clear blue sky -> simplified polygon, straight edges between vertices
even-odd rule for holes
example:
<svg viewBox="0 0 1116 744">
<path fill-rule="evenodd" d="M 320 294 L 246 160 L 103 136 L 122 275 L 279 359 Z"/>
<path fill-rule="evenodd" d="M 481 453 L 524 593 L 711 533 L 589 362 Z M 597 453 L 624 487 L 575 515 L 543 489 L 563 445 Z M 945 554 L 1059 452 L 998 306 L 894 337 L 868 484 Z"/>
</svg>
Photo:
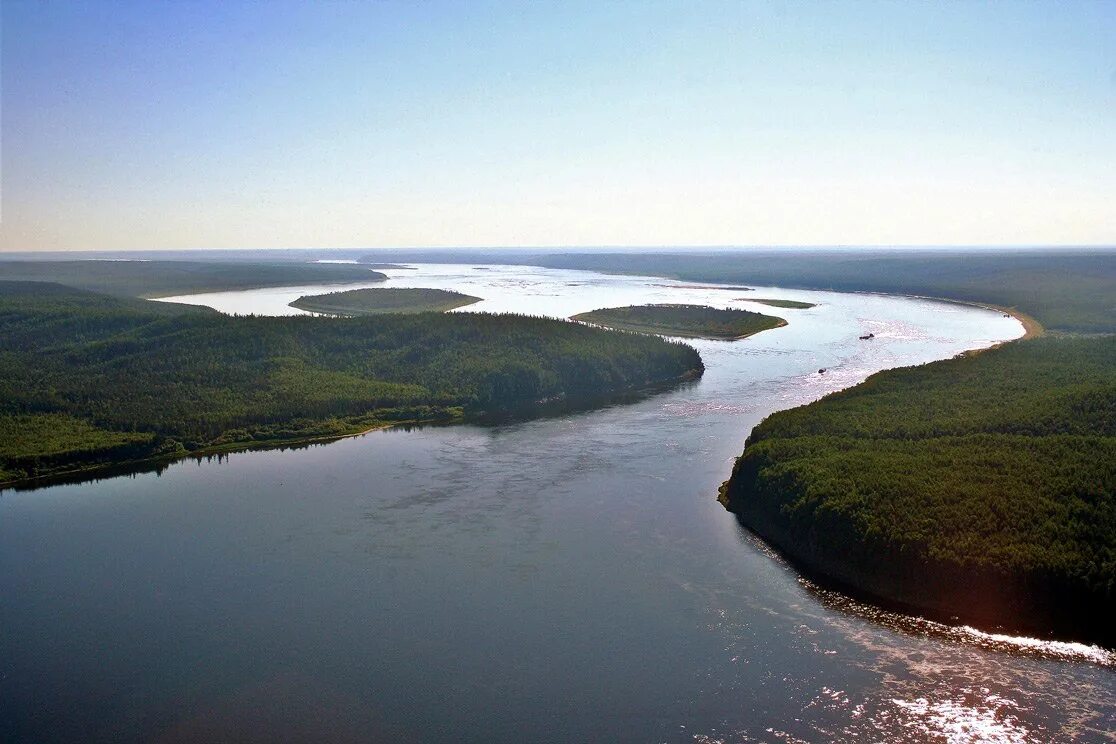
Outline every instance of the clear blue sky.
<svg viewBox="0 0 1116 744">
<path fill-rule="evenodd" d="M 675 3 L 525 3 L 35 2 L 4 0 L 2 12 L 2 211 L 0 249 L 358 246 L 884 244 L 1116 244 L 1116 2 Z"/>
</svg>

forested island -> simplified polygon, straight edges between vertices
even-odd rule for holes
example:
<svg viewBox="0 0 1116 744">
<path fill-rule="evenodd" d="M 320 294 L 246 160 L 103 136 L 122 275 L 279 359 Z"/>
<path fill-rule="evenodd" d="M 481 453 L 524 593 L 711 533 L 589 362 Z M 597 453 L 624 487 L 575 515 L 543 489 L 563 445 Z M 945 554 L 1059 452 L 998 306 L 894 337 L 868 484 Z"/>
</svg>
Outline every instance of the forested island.
<svg viewBox="0 0 1116 744">
<path fill-rule="evenodd" d="M 46 282 L 0 282 L 0 483 L 188 454 L 336 437 L 395 422 L 450 421 L 557 400 L 609 395 L 700 375 L 703 363 L 693 348 L 654 337 L 616 333 L 571 322 L 512 315 L 420 313 L 349 318 L 227 316 L 205 308 L 114 297 Z"/>
<path fill-rule="evenodd" d="M 806 302 L 782 299 L 740 298 L 740 301 L 748 301 L 780 308 L 793 309 L 807 309 L 816 307 L 816 304 Z"/>
<path fill-rule="evenodd" d="M 479 302 L 483 299 L 448 290 L 421 288 L 369 288 L 302 296 L 289 304 L 293 307 L 317 313 L 346 316 L 368 315 L 392 313 L 443 312 Z"/>
<path fill-rule="evenodd" d="M 112 260 L 18 261 L 0 260 L 0 281 L 46 281 L 108 294 L 151 298 L 198 293 L 296 285 L 369 282 L 384 281 L 387 276 L 361 265 L 282 262 Z"/>
<path fill-rule="evenodd" d="M 809 571 L 858 591 L 940 617 L 1031 632 L 1055 631 L 1066 636 L 1116 642 L 1116 447 L 1116 336 L 1096 338 L 1051 337 L 1010 344 L 972 356 L 879 373 L 861 385 L 805 406 L 774 414 L 754 429 L 722 493 L 726 505 L 747 525 Z"/>
<path fill-rule="evenodd" d="M 658 334 L 681 337 L 723 340 L 739 340 L 763 331 L 786 325 L 786 321 L 781 318 L 738 309 L 720 309 L 706 306 L 679 304 L 656 304 L 600 309 L 576 315 L 572 319 L 604 327 L 640 333 Z"/>
</svg>

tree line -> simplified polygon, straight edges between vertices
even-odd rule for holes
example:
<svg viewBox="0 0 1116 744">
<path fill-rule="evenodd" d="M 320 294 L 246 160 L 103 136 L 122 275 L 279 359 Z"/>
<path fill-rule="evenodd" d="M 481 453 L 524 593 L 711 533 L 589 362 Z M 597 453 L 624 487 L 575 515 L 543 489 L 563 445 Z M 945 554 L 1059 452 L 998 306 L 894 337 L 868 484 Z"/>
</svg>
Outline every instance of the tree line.
<svg viewBox="0 0 1116 744">
<path fill-rule="evenodd" d="M 609 394 L 701 373 L 701 359 L 691 347 L 650 337 L 604 331 L 569 322 L 527 316 L 430 313 L 359 318 L 279 317 L 231 317 L 200 309 L 118 298 L 42 283 L 0 283 L 0 442 L 0 468 L 18 476 L 62 467 L 57 463 L 37 468 L 34 463 L 76 452 L 75 463 L 106 447 L 128 446 L 187 452 L 225 444 L 343 433 L 374 422 L 458 418 L 554 399 Z"/>
</svg>

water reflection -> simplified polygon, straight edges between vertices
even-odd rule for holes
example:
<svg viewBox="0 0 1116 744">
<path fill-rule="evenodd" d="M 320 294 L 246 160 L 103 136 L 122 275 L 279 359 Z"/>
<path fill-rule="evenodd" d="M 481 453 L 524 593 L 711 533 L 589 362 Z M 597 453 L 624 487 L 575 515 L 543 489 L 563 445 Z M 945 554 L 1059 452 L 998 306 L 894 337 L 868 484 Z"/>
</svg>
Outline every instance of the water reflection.
<svg viewBox="0 0 1116 744">
<path fill-rule="evenodd" d="M 797 582 L 826 607 L 895 631 L 920 637 L 932 637 L 995 652 L 1074 662 L 1083 662 L 1116 669 L 1116 651 L 1095 644 L 1049 639 L 1041 639 L 1018 634 L 990 632 L 969 626 L 943 622 L 900 610 L 883 607 L 879 601 L 862 601 L 845 591 L 831 589 L 800 574 L 799 569 L 781 553 L 753 533 L 741 522 L 741 539 L 795 574 Z"/>
</svg>

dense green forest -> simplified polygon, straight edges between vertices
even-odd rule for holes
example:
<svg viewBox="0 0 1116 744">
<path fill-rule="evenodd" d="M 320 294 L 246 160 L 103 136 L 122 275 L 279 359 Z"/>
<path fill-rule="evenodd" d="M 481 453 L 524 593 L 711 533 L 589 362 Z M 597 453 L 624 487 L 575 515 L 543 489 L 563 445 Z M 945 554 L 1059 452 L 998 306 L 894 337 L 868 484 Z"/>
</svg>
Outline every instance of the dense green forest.
<svg viewBox="0 0 1116 744">
<path fill-rule="evenodd" d="M 958 615 L 967 620 L 1033 629 L 1050 629 L 1113 640 L 1116 605 L 1116 336 L 1093 338 L 1050 337 L 1011 344 L 973 356 L 877 374 L 861 385 L 800 408 L 776 413 L 754 429 L 726 487 L 725 498 L 744 523 L 812 569 L 867 592 L 942 615 Z"/>
<path fill-rule="evenodd" d="M 813 303 L 781 299 L 739 298 L 743 301 L 748 301 L 775 307 L 791 309 L 808 309 L 817 306 Z"/>
<path fill-rule="evenodd" d="M 0 265 L 0 281 L 46 281 L 108 294 L 141 297 L 157 297 L 217 291 L 316 284 L 369 282 L 386 280 L 386 275 L 358 265 L 281 262 L 266 263 L 182 261 L 89 260 L 73 261 L 19 261 L 1 260 Z"/>
<path fill-rule="evenodd" d="M 293 307 L 319 313 L 347 316 L 368 315 L 391 313 L 443 312 L 479 302 L 483 299 L 447 290 L 423 288 L 375 288 L 341 291 L 323 294 L 302 296 L 289 304 Z"/>
<path fill-rule="evenodd" d="M 248 445 L 343 435 L 393 421 L 448 420 L 555 399 L 600 396 L 700 374 L 702 362 L 693 348 L 652 337 L 610 332 L 571 322 L 512 315 L 422 313 L 361 318 L 291 317 L 230 317 L 206 309 L 106 296 L 46 282 L 0 282 L 0 482 L 114 463 Z"/>
<path fill-rule="evenodd" d="M 658 304 L 600 309 L 576 315 L 571 319 L 621 330 L 693 338 L 705 338 L 725 340 L 741 339 L 759 332 L 786 325 L 786 321 L 780 318 L 738 309 L 719 309 L 706 306 L 678 304 Z"/>
</svg>

